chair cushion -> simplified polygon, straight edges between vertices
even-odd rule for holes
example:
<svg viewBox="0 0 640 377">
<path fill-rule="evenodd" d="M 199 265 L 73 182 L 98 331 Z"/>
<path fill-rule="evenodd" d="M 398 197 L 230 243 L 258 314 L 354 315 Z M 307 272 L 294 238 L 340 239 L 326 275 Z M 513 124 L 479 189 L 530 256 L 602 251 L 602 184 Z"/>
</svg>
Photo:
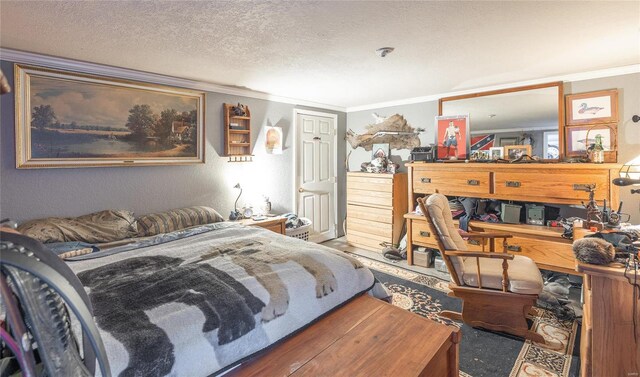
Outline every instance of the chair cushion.
<svg viewBox="0 0 640 377">
<path fill-rule="evenodd" d="M 513 260 L 508 261 L 509 266 L 508 271 L 509 283 L 508 290 L 513 293 L 526 294 L 539 294 L 542 290 L 543 286 L 543 282 L 541 274 L 535 263 L 530 258 L 522 256 L 515 256 Z M 480 268 L 483 288 L 502 289 L 502 259 L 498 259 L 480 258 Z M 465 285 L 474 287 L 478 287 L 477 270 L 476 258 L 472 257 L 466 257 L 463 263 L 463 280 Z"/>
<path fill-rule="evenodd" d="M 429 196 L 426 201 L 426 206 L 432 221 L 439 235 L 445 250 L 466 251 L 468 250 L 465 242 L 458 232 L 457 228 L 454 223 L 449 205 L 448 200 L 444 195 L 437 193 Z M 463 274 L 463 270 L 462 265 L 464 258 L 456 257 L 450 257 L 451 262 L 456 271 L 457 275 L 461 278 Z"/>
</svg>

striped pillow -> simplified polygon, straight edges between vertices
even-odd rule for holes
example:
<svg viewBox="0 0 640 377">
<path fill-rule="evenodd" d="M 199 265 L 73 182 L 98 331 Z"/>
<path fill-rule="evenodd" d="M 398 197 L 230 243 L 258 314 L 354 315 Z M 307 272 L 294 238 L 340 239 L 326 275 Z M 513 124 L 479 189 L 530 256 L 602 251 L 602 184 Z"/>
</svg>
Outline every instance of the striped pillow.
<svg viewBox="0 0 640 377">
<path fill-rule="evenodd" d="M 212 208 L 204 206 L 195 206 L 185 208 L 175 209 L 161 213 L 144 215 L 137 219 L 138 236 L 152 236 L 157 234 L 166 233 L 194 226 L 224 221 L 221 215 Z"/>
</svg>

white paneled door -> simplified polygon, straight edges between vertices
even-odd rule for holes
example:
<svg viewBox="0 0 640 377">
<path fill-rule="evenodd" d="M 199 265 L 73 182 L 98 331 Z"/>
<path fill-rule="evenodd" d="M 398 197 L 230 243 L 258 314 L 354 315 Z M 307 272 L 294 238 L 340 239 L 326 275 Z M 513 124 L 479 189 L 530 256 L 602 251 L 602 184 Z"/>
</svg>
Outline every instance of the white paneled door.
<svg viewBox="0 0 640 377">
<path fill-rule="evenodd" d="M 337 234 L 336 213 L 336 119 L 335 115 L 300 110 L 296 110 L 296 128 L 297 140 L 295 190 L 296 188 L 296 209 L 299 216 L 310 219 L 313 223 L 313 231 L 310 237 L 311 242 L 321 242 L 335 238 Z"/>
</svg>

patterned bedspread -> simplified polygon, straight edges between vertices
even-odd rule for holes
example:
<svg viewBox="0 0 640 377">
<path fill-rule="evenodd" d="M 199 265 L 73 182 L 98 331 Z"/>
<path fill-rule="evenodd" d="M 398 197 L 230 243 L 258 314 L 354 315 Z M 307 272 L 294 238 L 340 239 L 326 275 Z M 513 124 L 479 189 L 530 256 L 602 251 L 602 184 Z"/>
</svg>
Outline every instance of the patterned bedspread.
<svg viewBox="0 0 640 377">
<path fill-rule="evenodd" d="M 372 287 L 375 281 L 372 273 L 357 261 L 341 252 L 319 245 L 279 235 L 264 229 L 220 224 L 200 233 L 164 238 L 163 243 L 144 241 L 137 245 L 94 254 L 92 259 L 72 261 L 68 264 L 78 276 L 89 293 L 114 376 L 205 376 L 222 372 L 266 347 L 309 324 L 327 312 Z"/>
</svg>

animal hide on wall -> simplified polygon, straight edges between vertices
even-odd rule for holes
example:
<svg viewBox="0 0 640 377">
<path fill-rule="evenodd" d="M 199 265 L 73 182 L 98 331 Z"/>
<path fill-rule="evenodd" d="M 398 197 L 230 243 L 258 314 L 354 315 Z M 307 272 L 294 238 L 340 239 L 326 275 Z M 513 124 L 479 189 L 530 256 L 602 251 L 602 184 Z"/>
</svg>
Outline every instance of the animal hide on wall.
<svg viewBox="0 0 640 377">
<path fill-rule="evenodd" d="M 422 145 L 417 134 L 423 130 L 414 128 L 408 124 L 405 118 L 400 114 L 390 116 L 380 123 L 371 124 L 366 127 L 366 132 L 360 135 L 356 135 L 350 128 L 346 134 L 346 139 L 354 150 L 360 146 L 367 151 L 371 151 L 374 144 L 383 144 L 388 143 L 391 149 L 411 149 Z"/>
</svg>

